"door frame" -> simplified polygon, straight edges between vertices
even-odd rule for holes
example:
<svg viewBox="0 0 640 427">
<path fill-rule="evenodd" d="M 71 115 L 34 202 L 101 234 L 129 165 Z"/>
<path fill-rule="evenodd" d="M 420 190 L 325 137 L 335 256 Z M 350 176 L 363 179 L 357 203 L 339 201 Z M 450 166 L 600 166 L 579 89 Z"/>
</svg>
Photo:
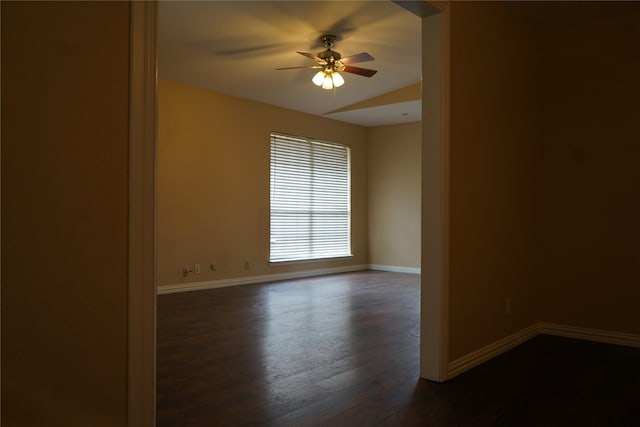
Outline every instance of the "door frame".
<svg viewBox="0 0 640 427">
<path fill-rule="evenodd" d="M 129 218 L 128 336 L 128 425 L 155 427 L 156 403 L 156 181 L 157 159 L 156 133 L 157 117 L 157 45 L 158 3 L 154 1 L 130 1 L 130 94 L 129 137 Z M 447 379 L 448 350 L 449 224 L 449 113 L 449 8 L 446 2 L 427 2 L 440 12 L 423 18 L 423 108 L 422 225 L 422 247 L 420 376 L 429 380 L 442 381 Z M 437 73 L 426 69 L 425 54 L 437 64 Z M 433 36 L 432 43 L 424 44 L 427 32 Z M 434 125 L 425 128 L 425 118 Z"/>
<path fill-rule="evenodd" d="M 450 123 L 449 103 L 450 95 L 449 71 L 450 45 L 450 13 L 449 2 L 428 2 L 434 11 L 422 18 L 422 164 L 421 168 L 422 182 L 421 236 L 421 296 L 420 377 L 426 379 L 441 382 L 448 378 L 449 321 L 449 276 L 450 268 L 449 253 L 450 225 L 449 221 L 450 173 L 449 135 Z"/>
<path fill-rule="evenodd" d="M 129 426 L 155 427 L 156 401 L 156 218 L 156 171 L 157 165 L 156 142 L 157 94 L 157 61 L 156 54 L 157 32 L 157 1 L 130 1 L 130 90 L 129 133 L 129 180 L 128 293 L 128 385 L 127 396 L 128 404 L 127 417 Z"/>
</svg>

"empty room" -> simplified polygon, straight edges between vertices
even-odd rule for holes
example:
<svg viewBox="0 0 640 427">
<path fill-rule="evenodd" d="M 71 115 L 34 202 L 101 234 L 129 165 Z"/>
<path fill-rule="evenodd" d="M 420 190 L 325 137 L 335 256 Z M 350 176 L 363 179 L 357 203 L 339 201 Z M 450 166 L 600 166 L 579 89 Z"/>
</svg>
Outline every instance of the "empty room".
<svg viewBox="0 0 640 427">
<path fill-rule="evenodd" d="M 3 426 L 193 426 L 234 425 L 637 426 L 640 389 L 640 167 L 639 2 L 427 2 L 423 1 L 49 2 L 2 1 L 1 257 L 1 422 Z"/>
<path fill-rule="evenodd" d="M 581 230 L 556 223 L 568 212 L 583 208 L 583 200 L 568 201 L 557 217 L 549 216 L 562 185 L 590 186 L 589 169 L 569 178 L 591 149 L 585 134 L 561 138 L 559 119 L 573 120 L 579 97 L 565 91 L 579 91 L 595 77 L 595 71 L 577 73 L 592 57 L 574 46 L 594 20 L 613 27 L 633 7 L 561 5 L 456 4 L 446 11 L 448 22 L 435 10 L 406 9 L 393 2 L 229 3 L 186 6 L 177 4 L 161 5 L 159 29 L 158 206 L 158 419 L 161 425 L 199 425 L 207 420 L 244 424 L 302 425 L 508 423 L 582 422 L 592 415 L 601 422 L 630 422 L 629 414 L 596 407 L 591 415 L 575 413 L 596 397 L 567 398 L 565 394 L 586 378 L 577 374 L 560 387 L 556 382 L 565 358 L 599 371 L 602 347 L 548 338 L 552 335 L 638 346 L 633 310 L 586 309 L 607 295 L 590 300 L 590 281 L 556 283 L 565 274 L 580 274 L 584 252 L 591 243 Z M 300 218 L 299 206 L 291 213 L 282 198 L 317 198 L 332 206 L 322 194 L 302 196 L 307 178 L 286 169 L 288 164 L 305 165 L 315 143 L 347 147 L 348 212 L 323 223 L 319 217 L 329 212 L 312 212 L 309 220 Z M 508 368 L 487 364 L 486 378 L 460 374 L 530 340 L 502 363 L 537 369 L 549 371 L 548 383 L 531 385 L 535 377 L 523 374 L 518 387 L 509 384 Z M 350 54 L 368 61 L 354 64 L 377 73 L 344 74 L 345 83 L 327 88 L 310 80 L 317 72 L 326 74 L 326 52 L 335 52 L 348 65 Z M 448 25 L 449 92 L 428 92 L 443 77 L 436 71 L 442 51 L 443 22 Z M 448 297 L 448 303 L 427 301 L 422 322 L 431 328 L 420 343 L 420 283 L 429 297 Z M 329 225 L 349 229 L 344 239 L 322 241 Z M 496 382 L 504 391 L 492 401 L 477 383 Z M 573 295 L 577 285 L 584 299 L 560 307 L 554 298 Z M 614 396 L 622 409 L 631 404 L 614 385 L 601 406 Z M 458 411 L 432 404 L 432 392 L 437 398 L 460 401 Z M 620 289 L 638 293 L 631 277 L 621 273 Z M 301 242 L 308 234 L 321 242 L 318 255 Z M 638 351 L 624 349 L 610 358 L 628 362 Z M 433 143 L 441 136 L 438 120 L 445 120 L 449 140 Z M 589 213 L 596 233 L 607 207 L 599 214 Z M 542 264 L 559 275 L 542 281 Z M 637 368 L 623 384 L 637 388 Z M 446 383 L 431 390 L 419 377 Z M 427 104 L 445 97 L 448 111 Z M 446 200 L 433 187 L 434 182 L 451 192 Z M 601 384 L 598 372 L 582 393 Z M 426 319 L 447 322 L 445 333 Z M 421 247 L 438 260 L 421 260 Z M 433 354 L 432 340 L 448 343 Z M 610 371 L 610 381 L 616 385 L 621 371 Z M 559 352 L 558 360 L 545 360 L 547 352 Z M 619 128 L 621 145 L 630 138 Z M 447 212 L 447 219 L 438 218 L 433 211 Z M 608 34 L 610 44 L 623 34 Z M 568 83 L 576 73 L 585 80 Z M 298 143 L 306 154 L 292 153 Z M 438 230 L 420 231 L 424 223 Z M 564 397 L 566 410 L 555 406 Z M 330 168 L 341 169 L 335 158 Z M 419 276 L 426 261 L 429 271 Z"/>
<path fill-rule="evenodd" d="M 158 425 L 197 425 L 213 419 L 221 423 L 308 423 L 310 412 L 332 416 L 331 406 L 341 401 L 353 406 L 346 397 L 377 382 L 376 394 L 393 383 L 412 386 L 419 366 L 419 324 L 421 220 L 421 18 L 391 2 L 269 2 L 248 3 L 216 2 L 188 4 L 162 2 L 159 6 L 158 169 L 157 277 L 158 285 Z M 330 89 L 316 86 L 311 80 L 323 67 L 313 60 L 329 53 L 345 63 L 344 84 Z"/>
</svg>

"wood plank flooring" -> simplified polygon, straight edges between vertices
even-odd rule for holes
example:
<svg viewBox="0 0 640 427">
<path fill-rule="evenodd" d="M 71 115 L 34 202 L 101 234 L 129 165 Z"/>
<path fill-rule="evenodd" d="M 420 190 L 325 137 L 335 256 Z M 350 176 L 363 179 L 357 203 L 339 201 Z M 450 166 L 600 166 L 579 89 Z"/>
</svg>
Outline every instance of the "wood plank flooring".
<svg viewBox="0 0 640 427">
<path fill-rule="evenodd" d="M 419 277 L 415 275 L 368 271 L 280 282 L 158 296 L 157 410 L 158 426 L 345 426 L 566 426 L 640 426 L 640 349 L 541 336 L 442 385 L 419 379 Z"/>
</svg>

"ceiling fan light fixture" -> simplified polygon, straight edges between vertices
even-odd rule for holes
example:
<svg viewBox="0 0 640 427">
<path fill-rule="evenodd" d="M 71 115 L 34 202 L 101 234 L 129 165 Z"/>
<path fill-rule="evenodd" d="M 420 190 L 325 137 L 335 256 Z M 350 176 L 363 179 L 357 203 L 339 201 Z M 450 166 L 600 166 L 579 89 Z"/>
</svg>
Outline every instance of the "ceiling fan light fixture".
<svg viewBox="0 0 640 427">
<path fill-rule="evenodd" d="M 325 74 L 324 70 L 322 70 L 315 74 L 316 75 L 312 78 L 312 82 L 317 86 L 322 86 L 323 82 L 325 78 Z"/>
<path fill-rule="evenodd" d="M 338 87 L 342 86 L 345 82 L 344 78 L 336 71 L 337 72 L 333 72 L 332 76 L 333 84 L 334 87 Z"/>
<path fill-rule="evenodd" d="M 333 89 L 342 86 L 345 82 L 344 78 L 336 71 L 328 69 L 324 69 L 315 74 L 311 81 L 317 86 L 319 86 L 326 90 Z"/>
<path fill-rule="evenodd" d="M 335 71 L 325 69 L 320 71 L 313 76 L 312 81 L 314 85 L 322 87 L 324 89 L 328 90 L 342 86 L 345 82 L 343 77 L 339 73 Z"/>
<path fill-rule="evenodd" d="M 327 73 L 324 78 L 322 85 L 322 88 L 328 90 L 333 89 L 334 87 L 333 79 L 329 73 Z"/>
</svg>

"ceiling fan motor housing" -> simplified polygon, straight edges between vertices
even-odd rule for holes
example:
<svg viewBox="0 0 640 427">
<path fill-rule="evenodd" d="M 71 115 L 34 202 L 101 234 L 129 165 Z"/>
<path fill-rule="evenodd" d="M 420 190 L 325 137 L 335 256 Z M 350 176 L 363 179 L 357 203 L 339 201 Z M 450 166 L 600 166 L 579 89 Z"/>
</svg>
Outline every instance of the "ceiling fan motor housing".
<svg viewBox="0 0 640 427">
<path fill-rule="evenodd" d="M 322 59 L 328 62 L 331 61 L 336 61 L 340 59 L 341 55 L 337 52 L 330 49 L 321 52 L 317 54 L 317 57 Z"/>
<path fill-rule="evenodd" d="M 331 49 L 334 45 L 336 39 L 336 35 L 325 35 L 320 38 L 327 50 L 317 53 L 317 57 L 325 61 L 326 65 L 325 70 L 340 71 L 344 70 L 344 65 L 340 61 L 341 57 L 340 53 L 336 52 Z"/>
</svg>

